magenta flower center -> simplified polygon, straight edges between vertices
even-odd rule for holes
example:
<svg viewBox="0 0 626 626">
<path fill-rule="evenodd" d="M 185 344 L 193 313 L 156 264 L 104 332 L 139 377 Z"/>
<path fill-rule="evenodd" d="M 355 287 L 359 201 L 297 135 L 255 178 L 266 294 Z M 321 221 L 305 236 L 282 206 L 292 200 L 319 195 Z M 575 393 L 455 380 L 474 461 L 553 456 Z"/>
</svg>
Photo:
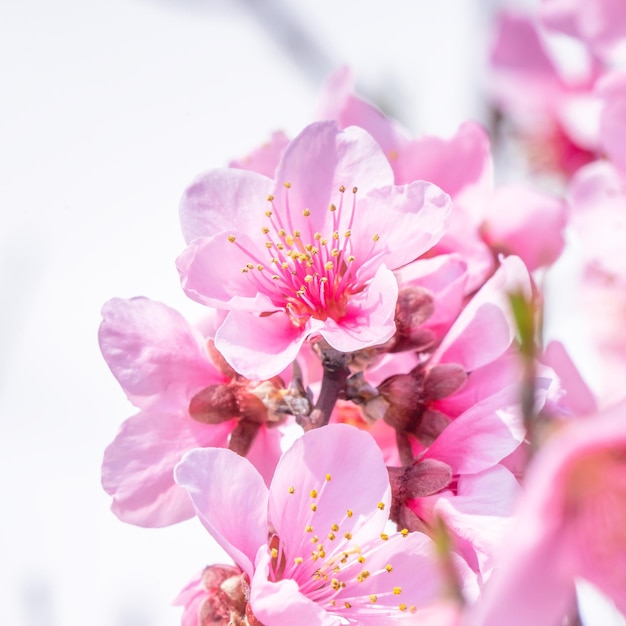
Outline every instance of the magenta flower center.
<svg viewBox="0 0 626 626">
<path fill-rule="evenodd" d="M 285 310 L 296 327 L 306 323 L 310 317 L 323 321 L 329 318 L 339 320 L 346 316 L 348 298 L 363 289 L 356 277 L 357 260 L 353 252 L 351 229 L 355 218 L 357 187 L 353 187 L 352 201 L 349 208 L 344 208 L 344 198 L 345 186 L 340 186 L 337 204 L 331 203 L 328 208 L 332 215 L 332 223 L 330 232 L 321 233 L 314 230 L 307 218 L 302 229 L 292 227 L 292 211 L 299 210 L 304 218 L 311 217 L 311 210 L 307 208 L 290 208 L 288 192 L 284 211 L 276 210 L 275 199 L 271 194 L 267 199 L 273 208 L 266 210 L 267 225 L 262 228 L 267 258 L 263 259 L 238 244 L 234 235 L 228 235 L 229 242 L 237 244 L 251 259 L 241 271 L 247 278 L 256 282 L 260 292 L 269 294 L 274 303 Z M 372 256 L 375 244 L 379 239 L 379 235 L 374 233 L 368 261 Z M 291 187 L 291 183 L 284 183 L 288 191 Z"/>
<path fill-rule="evenodd" d="M 321 498 L 332 476 L 327 473 L 319 488 L 311 490 L 308 494 L 297 494 L 295 486 L 289 487 L 289 495 L 307 502 L 308 514 L 303 531 L 308 540 L 301 544 L 301 554 L 293 555 L 293 550 L 283 544 L 277 535 L 273 535 L 269 545 L 272 557 L 270 575 L 271 580 L 292 579 L 298 583 L 300 592 L 332 613 L 352 610 L 357 613 L 388 614 L 390 606 L 395 606 L 401 612 L 416 612 L 416 606 L 408 603 L 404 597 L 402 588 L 395 579 L 393 557 L 383 564 L 376 558 L 377 565 L 367 567 L 372 556 L 390 536 L 381 532 L 379 541 L 368 541 L 367 546 L 359 546 L 352 536 L 369 521 L 366 517 L 356 518 L 352 509 L 346 508 L 342 516 L 328 526 L 317 523 L 318 511 L 321 506 Z M 372 576 L 379 581 L 374 592 L 372 585 L 363 585 Z M 404 537 L 409 536 L 409 530 L 403 529 L 400 534 Z M 381 501 L 377 506 L 382 510 L 385 505 Z"/>
</svg>

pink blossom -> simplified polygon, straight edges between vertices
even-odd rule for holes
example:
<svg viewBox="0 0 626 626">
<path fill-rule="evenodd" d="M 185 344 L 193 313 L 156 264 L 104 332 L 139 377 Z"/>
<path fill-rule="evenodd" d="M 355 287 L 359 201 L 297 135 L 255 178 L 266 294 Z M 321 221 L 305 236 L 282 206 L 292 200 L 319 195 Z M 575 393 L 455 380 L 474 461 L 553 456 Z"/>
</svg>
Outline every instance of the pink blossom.
<svg viewBox="0 0 626 626">
<path fill-rule="evenodd" d="M 580 302 L 579 311 L 592 344 L 600 357 L 602 402 L 606 403 L 625 396 L 623 381 L 626 371 L 626 331 L 624 325 L 624 316 L 626 312 L 626 257 L 624 253 L 624 243 L 626 235 L 626 175 L 608 162 L 600 161 L 581 169 L 571 181 L 569 193 L 572 207 L 572 228 L 582 245 L 579 255 L 583 269 L 582 276 L 577 286 Z"/>
<path fill-rule="evenodd" d="M 393 170 L 395 182 L 399 185 L 417 180 L 427 180 L 439 186 L 452 197 L 455 207 L 449 228 L 431 254 L 460 253 L 469 268 L 468 292 L 475 290 L 494 269 L 493 255 L 481 239 L 476 228 L 476 220 L 467 207 L 481 202 L 491 189 L 493 170 L 489 142 L 486 132 L 480 125 L 472 122 L 464 123 L 452 137 L 445 139 L 433 136 L 413 137 L 395 121 L 387 117 L 374 106 L 353 93 L 354 78 L 349 68 L 343 68 L 329 77 L 322 96 L 317 116 L 323 119 L 336 119 L 341 127 L 355 125 L 363 128 L 373 136 L 382 148 Z"/>
<path fill-rule="evenodd" d="M 387 118 L 372 105 L 353 94 L 353 76 L 346 67 L 331 76 L 326 86 L 318 115 L 337 119 L 341 127 L 354 124 L 366 129 L 378 141 L 388 158 L 397 184 L 425 179 L 439 186 L 452 197 L 454 209 L 448 230 L 429 254 L 459 253 L 468 266 L 467 294 L 474 292 L 495 269 L 494 254 L 519 255 L 531 271 L 554 262 L 561 252 L 564 244 L 562 233 L 566 220 L 566 206 L 559 198 L 519 185 L 494 186 L 492 158 L 489 137 L 481 126 L 473 122 L 466 122 L 449 138 L 426 136 L 412 138 L 392 120 Z"/>
<path fill-rule="evenodd" d="M 569 175 L 593 159 L 598 151 L 599 106 L 593 94 L 593 86 L 601 71 L 598 63 L 589 54 L 577 73 L 565 74 L 553 56 L 542 32 L 533 18 L 503 10 L 499 16 L 497 31 L 490 55 L 492 74 L 489 87 L 496 106 L 513 121 L 514 129 L 519 133 L 526 148 L 530 164 L 534 170 Z"/>
<path fill-rule="evenodd" d="M 246 425 L 249 420 L 240 418 L 244 401 L 260 402 L 254 392 L 279 392 L 272 383 L 250 384 L 218 369 L 209 355 L 206 338 L 177 312 L 163 304 L 142 297 L 129 300 L 113 299 L 103 307 L 103 320 L 99 332 L 101 350 L 111 370 L 139 412 L 124 422 L 114 440 L 105 451 L 102 470 L 102 483 L 106 492 L 113 497 L 112 511 L 123 521 L 142 526 L 164 526 L 192 517 L 193 511 L 185 491 L 174 483 L 173 468 L 187 449 L 208 446 L 232 446 L 247 454 L 269 482 L 279 455 L 280 430 L 267 428 L 264 423 Z M 207 389 L 233 391 L 229 396 L 231 402 L 209 420 L 201 415 L 191 418 L 190 404 L 197 394 Z M 242 443 L 241 439 L 251 436 L 254 440 Z M 251 444 L 246 451 L 244 443 Z"/>
<path fill-rule="evenodd" d="M 626 404 L 622 403 L 597 415 L 566 426 L 555 433 L 534 459 L 528 472 L 523 496 L 508 540 L 502 543 L 501 569 L 495 574 L 469 623 L 473 626 L 528 626 L 556 626 L 562 623 L 563 616 L 575 609 L 575 580 L 581 578 L 590 582 L 614 601 L 621 611 L 626 611 L 626 571 L 623 566 L 626 561 L 626 535 L 624 523 L 626 512 Z"/>
<path fill-rule="evenodd" d="M 516 255 L 522 258 L 529 271 L 550 265 L 555 262 L 560 255 L 565 245 L 564 234 L 568 216 L 567 206 L 562 198 L 518 184 L 510 184 L 497 187 L 490 196 L 483 198 L 483 218 L 479 228 L 483 239 L 494 252 L 509 255 Z"/>
<path fill-rule="evenodd" d="M 202 522 L 214 538 L 250 578 L 250 608 L 255 617 L 266 626 L 313 624 L 336 626 L 343 623 L 370 625 L 415 619 L 413 614 L 438 598 L 442 590 L 442 576 L 434 559 L 431 539 L 420 533 L 385 533 L 391 497 L 388 475 L 380 451 L 369 434 L 346 425 L 335 424 L 303 434 L 281 458 L 269 490 L 247 460 L 220 448 L 190 451 L 176 469 L 176 481 L 187 489 Z M 472 577 L 458 559 L 460 575 L 472 591 Z"/>
<path fill-rule="evenodd" d="M 598 55 L 606 56 L 610 58 L 618 46 L 626 41 L 626 6 L 622 0 L 543 0 L 540 11 L 541 17 L 545 26 L 584 41 Z"/>
<path fill-rule="evenodd" d="M 270 378 L 292 362 L 306 338 L 322 337 L 337 350 L 349 352 L 386 342 L 393 335 L 397 285 L 392 270 L 409 263 L 434 245 L 443 234 L 450 209 L 450 198 L 434 185 L 420 181 L 397 187 L 387 160 L 375 141 L 362 129 L 350 128 L 340 131 L 333 122 L 311 124 L 286 148 L 273 180 L 253 172 L 233 169 L 213 170 L 199 177 L 184 195 L 181 206 L 182 229 L 190 245 L 177 261 L 186 294 L 202 303 L 230 311 L 215 337 L 216 346 L 238 372 L 250 378 Z"/>
</svg>

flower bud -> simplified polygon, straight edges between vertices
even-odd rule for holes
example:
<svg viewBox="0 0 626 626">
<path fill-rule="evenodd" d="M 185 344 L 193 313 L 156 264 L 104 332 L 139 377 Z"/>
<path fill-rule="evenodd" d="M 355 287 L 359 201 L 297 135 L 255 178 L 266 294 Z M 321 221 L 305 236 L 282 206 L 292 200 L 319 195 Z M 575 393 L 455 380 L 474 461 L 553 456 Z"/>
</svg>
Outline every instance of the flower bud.
<svg viewBox="0 0 626 626">
<path fill-rule="evenodd" d="M 240 410 L 235 388 L 230 385 L 224 384 L 216 384 L 207 387 L 196 394 L 191 400 L 189 407 L 189 412 L 192 418 L 202 423 L 211 424 L 217 424 L 239 416 Z"/>
</svg>

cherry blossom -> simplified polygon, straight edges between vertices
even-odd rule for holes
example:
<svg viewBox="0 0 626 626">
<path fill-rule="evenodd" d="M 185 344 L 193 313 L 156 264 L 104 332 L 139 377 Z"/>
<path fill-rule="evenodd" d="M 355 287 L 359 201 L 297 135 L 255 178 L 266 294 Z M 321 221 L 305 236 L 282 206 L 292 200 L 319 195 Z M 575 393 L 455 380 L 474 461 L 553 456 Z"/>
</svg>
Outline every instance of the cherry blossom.
<svg viewBox="0 0 626 626">
<path fill-rule="evenodd" d="M 510 626 L 555 626 L 562 623 L 563 616 L 575 610 L 575 579 L 586 579 L 613 600 L 621 611 L 626 611 L 625 591 L 626 573 L 622 565 L 626 560 L 626 535 L 624 525 L 626 510 L 626 423 L 624 419 L 626 404 L 622 403 L 595 415 L 566 426 L 556 432 L 532 461 L 525 484 L 525 492 L 519 504 L 514 524 L 502 545 L 505 551 L 499 564 L 502 568 L 494 576 L 469 623 L 473 626 L 495 626 L 505 623 Z"/>
<path fill-rule="evenodd" d="M 254 617 L 266 626 L 309 624 L 325 625 L 394 623 L 414 619 L 419 610 L 441 597 L 444 581 L 435 559 L 431 539 L 420 533 L 390 532 L 386 525 L 391 499 L 389 480 L 380 451 L 369 434 L 344 424 L 333 424 L 306 433 L 282 456 L 268 491 L 260 476 L 247 460 L 223 449 L 204 449 L 188 452 L 176 469 L 176 481 L 187 489 L 202 524 L 249 577 L 249 605 Z M 461 560 L 454 559 L 468 593 L 475 594 L 473 578 Z"/>
<path fill-rule="evenodd" d="M 445 229 L 450 207 L 449 197 L 433 184 L 422 181 L 395 187 L 390 166 L 374 139 L 356 126 L 339 131 L 333 121 L 312 124 L 287 146 L 273 180 L 251 171 L 235 169 L 213 170 L 199 177 L 186 192 L 181 203 L 181 225 L 189 246 L 177 260 L 184 291 L 198 302 L 230 311 L 215 336 L 216 347 L 239 373 L 250 378 L 269 378 L 283 369 L 294 359 L 306 338 L 323 337 L 335 350 L 349 352 L 386 342 L 395 330 L 393 319 L 398 289 L 392 270 L 408 264 L 437 243 Z"/>
<path fill-rule="evenodd" d="M 268 426 L 276 426 L 286 418 L 275 411 L 286 391 L 280 381 L 248 382 L 222 366 L 219 370 L 209 352 L 210 342 L 177 312 L 163 304 L 142 297 L 128 300 L 113 299 L 103 307 L 103 319 L 99 333 L 101 350 L 113 373 L 139 412 L 124 422 L 114 440 L 105 451 L 102 472 L 102 483 L 106 492 L 113 497 L 112 511 L 124 521 L 141 526 L 164 526 L 192 517 L 193 510 L 184 490 L 174 484 L 173 469 L 186 450 L 206 446 L 228 446 L 250 457 L 269 482 L 279 455 L 280 430 Z M 213 357 L 220 363 L 219 355 L 213 350 Z"/>
</svg>

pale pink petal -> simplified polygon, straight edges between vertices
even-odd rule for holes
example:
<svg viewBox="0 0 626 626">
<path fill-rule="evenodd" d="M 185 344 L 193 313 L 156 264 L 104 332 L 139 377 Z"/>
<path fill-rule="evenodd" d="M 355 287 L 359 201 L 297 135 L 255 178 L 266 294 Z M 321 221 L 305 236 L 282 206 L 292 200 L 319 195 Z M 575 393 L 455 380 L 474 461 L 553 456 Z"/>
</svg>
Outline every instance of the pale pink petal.
<svg viewBox="0 0 626 626">
<path fill-rule="evenodd" d="M 478 608 L 478 618 L 472 624 L 494 626 L 507 614 L 507 624 L 523 626 L 530 623 L 548 626 L 559 624 L 562 614 L 574 607 L 574 582 L 576 578 L 584 578 L 609 595 L 623 612 L 626 607 L 623 591 L 626 580 L 624 570 L 620 565 L 626 557 L 626 541 L 624 533 L 624 521 L 626 485 L 625 475 L 626 429 L 624 419 L 626 404 L 623 402 L 599 414 L 571 423 L 555 433 L 533 458 L 525 480 L 525 494 L 521 501 L 500 565 Z"/>
<path fill-rule="evenodd" d="M 449 424 L 426 452 L 423 458 L 431 458 L 443 461 L 451 467 L 454 474 L 466 474 L 477 473 L 489 468 L 514 451 L 523 442 L 525 435 L 525 429 L 519 409 L 519 390 L 517 385 L 511 385 L 490 397 L 483 399 Z"/>
<path fill-rule="evenodd" d="M 245 456 L 252 463 L 263 478 L 267 486 L 269 486 L 273 477 L 276 466 L 282 454 L 280 444 L 284 434 L 282 426 L 268 427 L 264 425 L 259 429 L 249 450 Z"/>
<path fill-rule="evenodd" d="M 626 281 L 626 257 L 623 253 L 623 244 L 626 233 L 626 212 L 624 208 L 626 200 L 626 177 L 609 162 L 599 161 L 582 168 L 573 178 L 570 185 L 572 211 L 571 225 L 583 243 L 583 255 L 588 267 L 605 275 L 602 280 L 608 277 L 611 282 L 616 279 L 620 282 Z"/>
<path fill-rule="evenodd" d="M 521 185 L 502 185 L 495 190 L 489 199 L 485 208 L 484 220 L 481 230 L 484 239 L 494 252 L 509 255 L 517 255 L 522 259 L 530 271 L 551 264 L 559 257 L 564 246 L 564 231 L 567 224 L 568 212 L 566 203 L 558 197 L 534 190 Z"/>
<path fill-rule="evenodd" d="M 494 275 L 467 305 L 450 330 L 433 356 L 433 362 L 447 362 L 462 365 L 467 371 L 471 371 L 494 360 L 508 349 L 515 335 L 515 329 L 508 299 L 508 294 L 518 291 L 529 297 L 531 292 L 530 280 L 527 269 L 518 257 L 511 256 L 503 259 L 500 267 Z"/>
<path fill-rule="evenodd" d="M 348 584 L 336 595 L 337 613 L 356 620 L 365 626 L 377 626 L 383 623 L 402 623 L 412 619 L 413 612 L 439 599 L 444 591 L 445 585 L 432 540 L 422 533 L 414 532 L 404 537 L 400 533 L 390 536 L 388 540 L 362 544 L 361 553 L 365 558 L 365 562 L 359 563 L 356 559 L 342 568 L 341 577 L 345 580 L 354 580 L 356 584 Z M 365 570 L 371 574 L 361 582 L 356 582 L 358 575 Z M 371 602 L 370 595 L 376 595 L 376 603 Z M 346 610 L 344 602 L 349 603 L 352 607 Z M 386 569 L 387 565 L 391 565 L 391 572 Z M 404 611 L 399 607 L 404 604 Z"/>
<path fill-rule="evenodd" d="M 600 136 L 603 148 L 611 161 L 622 170 L 626 170 L 626 72 L 614 72 L 601 80 L 597 88 L 597 92 L 604 102 L 600 124 Z"/>
<path fill-rule="evenodd" d="M 229 423 L 209 426 L 195 422 L 184 412 L 160 412 L 154 410 L 140 413 L 126 420 L 112 443 L 105 450 L 102 471 L 102 484 L 106 492 L 113 497 L 112 511 L 123 521 L 145 527 L 157 527 L 166 526 L 193 517 L 193 508 L 185 491 L 174 483 L 173 470 L 186 451 L 192 448 L 210 446 L 225 446 L 233 425 Z"/>
<path fill-rule="evenodd" d="M 580 415 L 591 413 L 597 409 L 597 404 L 593 394 L 568 354 L 563 344 L 557 341 L 551 341 L 544 353 L 542 360 L 545 364 L 553 368 L 558 375 L 560 382 L 567 394 L 564 400 L 567 406 L 573 414 Z"/>
<path fill-rule="evenodd" d="M 542 0 L 539 11 L 542 22 L 547 28 L 559 31 L 567 35 L 574 37 L 578 36 L 577 13 L 580 8 L 580 0 Z"/>
<path fill-rule="evenodd" d="M 271 134 L 270 140 L 243 158 L 234 160 L 229 163 L 229 167 L 252 171 L 268 177 L 273 178 L 275 170 L 289 141 L 286 135 L 281 131 L 277 131 Z"/>
<path fill-rule="evenodd" d="M 457 254 L 461 256 L 467 265 L 468 276 L 465 291 L 466 295 L 475 293 L 493 273 L 496 268 L 496 264 L 493 253 L 480 236 L 478 226 L 470 215 L 461 207 L 455 205 L 449 227 L 438 244 L 432 249 L 431 254 Z"/>
<path fill-rule="evenodd" d="M 267 543 L 267 489 L 260 475 L 248 460 L 227 449 L 217 448 L 206 448 L 188 451 L 175 469 L 174 473 L 177 484 L 186 489 L 200 519 L 211 535 L 242 570 L 252 577 L 255 558 L 259 547 Z"/>
<path fill-rule="evenodd" d="M 515 504 L 521 490 L 519 483 L 507 469 L 500 465 L 495 466 L 478 474 L 461 476 L 458 480 L 456 496 L 448 492 L 440 496 L 431 496 L 425 499 L 431 502 L 433 512 L 444 519 L 449 530 L 454 535 L 456 549 L 463 554 L 474 552 L 483 581 L 487 578 L 494 566 L 496 558 L 501 554 L 502 541 L 509 527 Z"/>
<path fill-rule="evenodd" d="M 273 302 L 272 298 L 278 298 L 280 294 L 278 289 L 271 283 L 271 279 L 256 268 L 258 264 L 262 265 L 269 264 L 266 250 L 257 247 L 255 243 L 247 234 L 236 231 L 227 231 L 213 237 L 200 238 L 191 243 L 176 261 L 183 288 L 188 296 L 203 304 L 220 308 L 236 308 L 240 310 L 261 312 L 275 310 L 281 306 Z M 254 264 L 250 271 L 242 272 L 250 263 Z M 263 290 L 259 285 L 259 281 L 266 286 Z M 235 241 L 231 242 L 229 236 L 235 237 Z"/>
<path fill-rule="evenodd" d="M 178 595 L 171 604 L 178 606 L 184 606 L 183 613 L 181 617 L 181 626 L 201 626 L 199 623 L 199 611 L 202 604 L 207 596 L 207 592 L 202 583 L 202 572 L 197 577 L 188 584 Z"/>
<path fill-rule="evenodd" d="M 391 269 L 399 268 L 414 260 L 434 246 L 442 238 L 448 223 L 452 206 L 449 196 L 436 186 L 423 181 L 417 181 L 405 186 L 374 189 L 359 201 L 359 219 L 352 225 L 352 252 L 361 268 L 358 275 L 362 276 L 366 273 L 362 266 L 373 257 L 379 258 Z"/>
<path fill-rule="evenodd" d="M 329 318 L 319 332 L 332 347 L 344 352 L 350 352 L 371 346 L 381 344 L 390 339 L 395 331 L 394 315 L 398 292 L 398 286 L 394 273 L 381 264 L 373 278 L 361 293 L 353 295 L 348 302 L 348 307 L 346 316 L 337 322 Z"/>
<path fill-rule="evenodd" d="M 562 81 L 553 61 L 548 53 L 536 23 L 529 17 L 509 11 L 503 11 L 499 14 L 497 34 L 490 53 L 490 64 L 494 71 L 490 87 L 499 106 L 523 119 L 542 113 L 546 110 L 546 104 L 558 97 L 562 88 Z"/>
<path fill-rule="evenodd" d="M 179 207 L 182 232 L 188 244 L 198 237 L 209 237 L 225 231 L 237 231 L 258 232 L 265 223 L 265 211 L 267 207 L 267 197 L 271 192 L 273 184 L 271 179 L 256 173 L 237 169 L 217 169 L 201 174 L 186 190 Z"/>
<path fill-rule="evenodd" d="M 375 537 L 381 532 L 387 519 L 391 496 L 387 471 L 380 451 L 373 438 L 366 432 L 344 424 L 332 424 L 323 428 L 310 431 L 302 438 L 298 439 L 280 460 L 270 487 L 269 517 L 284 547 L 287 562 L 285 576 L 292 569 L 312 566 L 311 575 L 317 566 L 310 558 L 311 548 L 310 538 L 316 533 L 329 556 L 335 551 L 341 552 L 346 544 L 343 533 L 352 532 L 354 542 L 362 543 Z M 333 524 L 339 525 L 335 540 L 327 538 Z M 306 562 L 298 567 L 292 561 L 297 556 L 307 557 Z M 309 525 L 313 531 L 306 532 Z"/>
<path fill-rule="evenodd" d="M 338 189 L 343 185 L 346 189 L 346 202 L 352 202 L 352 188 L 357 186 L 359 198 L 373 189 L 393 184 L 393 174 L 387 160 L 375 140 L 365 131 L 356 127 L 339 130 L 335 122 L 318 122 L 307 127 L 290 143 L 276 172 L 276 186 L 273 193 L 276 198 L 275 207 L 287 231 L 299 229 L 306 233 L 308 229 L 321 232 L 328 236 L 332 233 L 332 214 L 327 210 L 331 203 L 340 204 L 341 194 Z M 306 220 L 301 213 L 308 207 L 312 214 Z M 289 183 L 290 187 L 286 188 L 283 183 Z"/>
<path fill-rule="evenodd" d="M 269 315 L 259 316 L 243 311 L 233 310 L 228 315 L 215 336 L 215 346 L 237 372 L 251 380 L 268 379 L 280 373 L 294 361 L 308 333 L 317 326 L 312 323 L 299 328 L 294 326 L 287 315 L 281 311 Z"/>
<path fill-rule="evenodd" d="M 450 396 L 440 399 L 433 403 L 433 408 L 451 417 L 456 417 L 481 401 L 514 384 L 519 384 L 522 373 L 522 368 L 518 348 L 514 343 L 505 353 L 493 361 L 472 371 L 461 388 Z"/>
<path fill-rule="evenodd" d="M 590 46 L 596 54 L 610 56 L 616 46 L 623 43 L 626 38 L 626 5 L 620 0 L 543 0 L 540 14 L 544 24 L 549 28 L 583 40 Z"/>
<path fill-rule="evenodd" d="M 485 130 L 479 125 L 473 122 L 465 122 L 451 138 L 445 139 L 433 136 L 424 136 L 410 142 L 399 154 L 397 172 L 396 184 L 408 183 L 417 180 L 425 180 L 435 184 L 454 199 L 455 203 L 471 191 L 481 195 L 491 190 L 493 170 L 489 138 Z"/>
<path fill-rule="evenodd" d="M 102 310 L 103 320 L 99 329 L 99 340 L 101 351 L 112 372 L 133 403 L 143 408 L 157 397 L 162 405 L 167 397 L 188 398 L 202 387 L 224 381 L 223 377 L 209 359 L 204 340 L 186 321 L 178 312 L 163 304 L 144 298 L 134 298 L 129 300 L 113 299 L 106 303 Z"/>
<path fill-rule="evenodd" d="M 399 151 L 409 140 L 409 133 L 396 122 L 386 116 L 372 104 L 354 94 L 354 79 L 353 74 L 348 67 L 343 67 L 331 75 L 323 89 L 321 99 L 316 117 L 321 120 L 336 120 L 340 128 L 345 128 L 349 126 L 357 126 L 367 131 L 378 143 L 389 160 L 397 175 L 396 169 Z"/>
<path fill-rule="evenodd" d="M 263 546 L 259 550 L 255 566 L 255 574 L 251 581 L 250 600 L 250 606 L 256 618 L 265 626 L 302 626 L 306 624 L 325 626 L 340 626 L 341 622 L 339 618 L 326 612 L 319 604 L 300 592 L 298 583 L 293 579 L 285 579 L 274 582 L 269 580 L 270 556 L 267 546 Z"/>
<path fill-rule="evenodd" d="M 542 536 L 528 532 L 516 533 L 506 545 L 514 549 L 516 555 L 514 563 L 510 561 L 509 575 L 500 582 L 496 571 L 481 598 L 469 615 L 464 625 L 469 626 L 534 626 L 562 626 L 563 617 L 575 607 L 575 589 L 573 580 L 565 575 L 560 564 L 562 552 L 558 537 L 546 531 Z"/>
</svg>

